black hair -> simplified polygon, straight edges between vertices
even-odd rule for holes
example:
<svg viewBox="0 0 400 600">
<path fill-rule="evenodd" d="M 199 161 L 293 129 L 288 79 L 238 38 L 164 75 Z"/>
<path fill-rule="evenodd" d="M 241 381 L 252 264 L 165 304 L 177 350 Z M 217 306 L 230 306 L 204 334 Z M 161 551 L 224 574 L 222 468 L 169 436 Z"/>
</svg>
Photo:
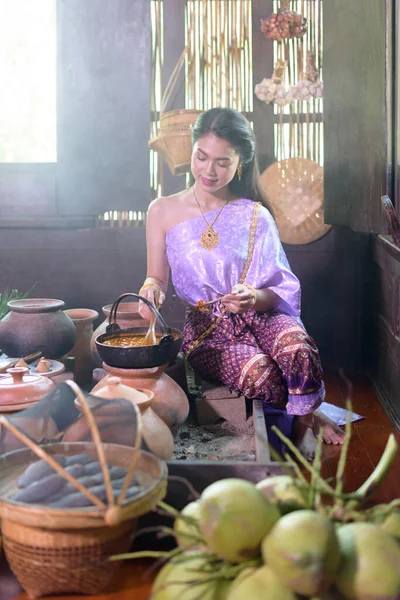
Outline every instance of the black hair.
<svg viewBox="0 0 400 600">
<path fill-rule="evenodd" d="M 256 153 L 256 144 L 255 137 L 248 120 L 239 112 L 231 108 L 218 108 L 208 109 L 198 117 L 192 129 L 192 145 L 201 138 L 211 133 L 217 137 L 227 141 L 235 148 L 240 157 L 239 163 L 242 167 L 242 172 L 240 180 L 237 173 L 229 184 L 229 191 L 235 196 L 261 202 L 272 212 L 270 207 L 259 188 L 259 171 Z"/>
</svg>

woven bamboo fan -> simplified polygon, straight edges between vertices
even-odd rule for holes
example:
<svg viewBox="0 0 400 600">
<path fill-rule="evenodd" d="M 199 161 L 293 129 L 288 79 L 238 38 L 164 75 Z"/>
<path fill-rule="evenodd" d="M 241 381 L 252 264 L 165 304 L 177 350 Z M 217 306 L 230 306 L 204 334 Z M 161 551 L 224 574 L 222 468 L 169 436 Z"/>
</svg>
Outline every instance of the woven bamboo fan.
<svg viewBox="0 0 400 600">
<path fill-rule="evenodd" d="M 179 74 L 184 64 L 187 48 L 185 48 L 169 80 L 163 95 L 160 112 L 160 127 L 157 136 L 149 141 L 149 147 L 160 154 L 168 166 L 173 175 L 182 175 L 190 170 L 190 165 L 192 148 L 191 135 L 191 128 L 199 115 L 204 111 L 191 109 L 180 109 L 164 112 L 173 91 L 176 85 Z"/>
<path fill-rule="evenodd" d="M 304 158 L 288 158 L 274 163 L 265 170 L 260 177 L 260 186 L 267 198 L 272 208 L 282 242 L 294 245 L 302 245 L 315 241 L 327 233 L 333 227 L 324 223 L 324 210 L 323 206 L 324 200 L 323 169 L 317 162 Z"/>
<path fill-rule="evenodd" d="M 74 382 L 68 381 L 78 398 L 91 429 L 94 443 L 55 443 L 39 446 L 4 417 L 0 417 L 0 423 L 17 437 L 27 447 L 4 454 L 0 457 L 0 511 L 4 551 L 11 569 L 30 598 L 63 593 L 96 594 L 101 592 L 109 583 L 116 571 L 117 562 L 107 561 L 109 556 L 129 551 L 138 517 L 153 509 L 166 494 L 166 464 L 149 453 L 141 451 L 141 418 L 137 406 L 131 405 L 136 412 L 137 428 L 134 448 L 115 444 L 102 444 L 96 422 L 85 397 Z M 56 508 L 40 504 L 28 504 L 13 500 L 18 488 L 19 477 L 36 458 L 43 459 L 57 472 L 92 502 L 92 506 L 76 508 Z M 100 462 L 101 470 L 107 493 L 107 502 L 103 502 L 59 464 L 57 457 L 75 456 L 83 453 Z M 112 489 L 109 466 L 122 467 L 127 471 L 122 488 L 117 496 Z M 126 494 L 134 474 L 140 490 L 132 496 Z"/>
</svg>

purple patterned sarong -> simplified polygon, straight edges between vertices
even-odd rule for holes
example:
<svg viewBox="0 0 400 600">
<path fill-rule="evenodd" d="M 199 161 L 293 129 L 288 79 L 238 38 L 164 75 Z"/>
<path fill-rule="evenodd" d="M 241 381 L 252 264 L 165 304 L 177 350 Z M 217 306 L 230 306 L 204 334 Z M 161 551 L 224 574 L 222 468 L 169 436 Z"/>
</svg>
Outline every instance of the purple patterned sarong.
<svg viewBox="0 0 400 600">
<path fill-rule="evenodd" d="M 278 427 L 290 430 L 293 415 L 307 414 L 318 408 L 324 397 L 321 363 L 315 343 L 305 330 L 300 319 L 300 283 L 292 272 L 281 244 L 275 222 L 266 208 L 260 206 L 255 226 L 252 230 L 255 204 L 251 200 L 241 199 L 227 204 L 213 227 L 219 234 L 218 245 L 210 251 L 202 247 L 200 239 L 206 225 L 201 215 L 178 224 L 166 233 L 167 254 L 176 294 L 190 306 L 185 323 L 183 348 L 191 365 L 204 379 L 228 386 L 249 398 L 262 398 L 266 410 L 267 426 L 269 418 L 279 421 Z M 219 302 L 208 309 L 194 309 L 199 300 L 214 300 L 230 292 L 233 286 L 241 281 L 257 289 L 269 289 L 275 292 L 281 299 L 276 311 L 265 313 L 257 312 L 252 309 L 240 316 L 224 311 Z M 212 223 L 217 213 L 217 209 L 206 213 L 207 220 Z M 248 264 L 251 231 L 253 231 L 254 247 Z M 202 339 L 203 334 L 213 323 L 216 327 Z"/>
<path fill-rule="evenodd" d="M 227 314 L 220 318 L 217 325 L 189 354 L 188 359 L 193 369 L 207 380 L 227 385 L 248 398 L 261 398 L 266 406 L 283 409 L 290 415 L 302 415 L 310 413 L 318 407 L 323 399 L 322 369 L 316 344 L 305 330 L 294 318 L 279 312 L 259 313 L 252 309 L 241 315 Z M 193 344 L 210 325 L 218 319 L 217 314 L 203 310 L 190 310 L 187 315 L 184 330 L 183 352 L 188 352 Z"/>
</svg>

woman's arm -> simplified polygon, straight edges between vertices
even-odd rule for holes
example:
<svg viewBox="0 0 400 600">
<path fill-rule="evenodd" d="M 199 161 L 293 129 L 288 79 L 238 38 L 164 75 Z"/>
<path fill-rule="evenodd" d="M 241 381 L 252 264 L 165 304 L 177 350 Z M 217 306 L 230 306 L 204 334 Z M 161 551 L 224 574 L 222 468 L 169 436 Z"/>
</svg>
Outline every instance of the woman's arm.
<svg viewBox="0 0 400 600">
<path fill-rule="evenodd" d="M 148 210 L 146 226 L 147 266 L 147 275 L 139 293 L 153 303 L 156 298 L 160 306 L 164 302 L 167 290 L 169 277 L 169 267 L 166 254 L 165 231 L 163 226 L 165 214 L 163 215 L 165 208 L 163 198 L 159 198 L 151 203 Z M 146 306 L 139 306 L 139 312 L 144 318 L 148 318 L 150 315 Z"/>
</svg>

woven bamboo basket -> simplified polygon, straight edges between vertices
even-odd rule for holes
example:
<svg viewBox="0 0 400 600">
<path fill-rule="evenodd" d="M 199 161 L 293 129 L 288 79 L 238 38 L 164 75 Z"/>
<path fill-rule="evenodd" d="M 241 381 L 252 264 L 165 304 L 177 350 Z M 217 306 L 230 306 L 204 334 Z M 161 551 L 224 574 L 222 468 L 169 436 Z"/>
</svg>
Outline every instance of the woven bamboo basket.
<svg viewBox="0 0 400 600">
<path fill-rule="evenodd" d="M 75 391 L 90 425 L 94 442 L 56 443 L 39 446 L 17 429 L 4 417 L 0 417 L 0 422 L 20 439 L 27 447 L 4 454 L 0 458 L 0 515 L 2 519 L 2 534 L 4 551 L 11 569 L 30 598 L 34 599 L 45 595 L 66 593 L 97 594 L 106 588 L 117 571 L 119 563 L 106 560 L 109 556 L 129 551 L 139 516 L 151 510 L 166 495 L 167 475 L 166 465 L 151 454 L 140 450 L 141 438 L 141 425 L 140 414 L 136 406 L 138 427 L 134 448 L 113 444 L 102 444 L 97 426 L 85 397 L 74 382 L 67 382 Z M 18 488 L 18 479 L 28 466 L 39 457 L 44 460 L 93 502 L 94 507 L 76 508 L 53 508 L 43 505 L 25 504 L 12 500 Z M 62 468 L 53 457 L 58 455 L 70 456 L 82 453 L 87 454 L 100 463 L 107 492 L 108 502 L 104 503 Z M 108 465 L 123 467 L 128 471 L 118 499 L 114 500 Z M 141 491 L 134 497 L 124 498 L 134 474 Z"/>
<path fill-rule="evenodd" d="M 157 137 L 149 141 L 149 147 L 160 154 L 173 175 L 182 175 L 190 170 L 192 148 L 191 131 L 191 127 L 195 122 L 202 111 L 198 110 L 180 109 L 176 109 L 162 114 L 160 122 L 160 129 Z"/>
<path fill-rule="evenodd" d="M 177 81 L 180 72 L 183 67 L 187 49 L 186 47 L 172 73 L 165 90 L 161 101 L 160 116 L 160 126 L 156 137 L 149 141 L 149 147 L 160 154 L 173 175 L 180 175 L 189 171 L 190 167 L 192 147 L 191 134 L 191 128 L 199 116 L 204 111 L 192 109 L 178 109 L 165 112 L 165 110 Z"/>
</svg>

